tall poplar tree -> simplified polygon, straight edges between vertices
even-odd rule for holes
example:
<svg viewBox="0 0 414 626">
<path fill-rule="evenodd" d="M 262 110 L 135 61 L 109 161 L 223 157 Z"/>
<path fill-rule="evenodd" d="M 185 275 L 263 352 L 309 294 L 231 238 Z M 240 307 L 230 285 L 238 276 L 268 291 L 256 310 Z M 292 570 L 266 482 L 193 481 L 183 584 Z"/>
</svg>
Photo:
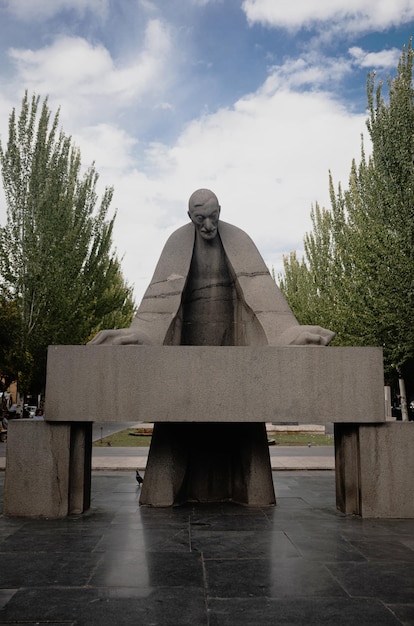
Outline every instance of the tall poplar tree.
<svg viewBox="0 0 414 626">
<path fill-rule="evenodd" d="M 414 356 L 414 127 L 413 50 L 411 40 L 402 52 L 395 78 L 389 78 L 385 85 L 372 73 L 367 77 L 368 118 L 367 126 L 373 149 L 368 157 L 362 144 L 360 164 L 352 163 L 348 189 L 335 191 L 331 180 L 331 210 L 323 209 L 313 213 L 313 232 L 305 236 L 305 258 L 300 262 L 292 256 L 285 259 L 285 274 L 281 278 L 281 287 L 300 321 L 302 314 L 295 301 L 299 297 L 310 306 L 307 313 L 313 315 L 313 322 L 325 324 L 337 332 L 336 344 L 345 345 L 375 345 L 383 347 L 385 369 L 388 380 L 405 373 Z M 306 286 L 306 295 L 300 296 L 291 277 L 293 271 L 298 272 L 299 267 L 301 284 Z"/>
<path fill-rule="evenodd" d="M 12 310 L 18 313 L 18 322 L 8 354 L 18 375 L 21 391 L 41 392 L 44 388 L 47 345 L 85 343 L 92 334 L 112 322 L 113 327 L 129 325 L 133 314 L 134 305 L 131 288 L 124 281 L 116 254 L 112 250 L 112 234 L 115 217 L 107 218 L 113 192 L 112 188 L 106 188 L 99 203 L 96 191 L 98 175 L 93 164 L 83 173 L 79 149 L 73 146 L 71 138 L 59 130 L 59 112 L 53 116 L 48 106 L 47 97 L 41 104 L 38 96 L 29 97 L 26 91 L 19 116 L 14 109 L 9 117 L 9 133 L 7 145 L 0 144 L 0 161 L 7 208 L 7 221 L 0 229 L 0 302 L 13 304 Z"/>
</svg>

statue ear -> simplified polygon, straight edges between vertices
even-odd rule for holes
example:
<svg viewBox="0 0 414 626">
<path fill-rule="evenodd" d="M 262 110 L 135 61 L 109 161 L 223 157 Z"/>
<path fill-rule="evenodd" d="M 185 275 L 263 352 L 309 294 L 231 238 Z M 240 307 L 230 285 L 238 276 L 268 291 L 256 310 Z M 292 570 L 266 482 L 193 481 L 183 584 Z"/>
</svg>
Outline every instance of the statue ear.
<svg viewBox="0 0 414 626">
<path fill-rule="evenodd" d="M 190 211 L 187 211 L 187 214 L 191 221 L 192 221 L 191 215 Z"/>
</svg>

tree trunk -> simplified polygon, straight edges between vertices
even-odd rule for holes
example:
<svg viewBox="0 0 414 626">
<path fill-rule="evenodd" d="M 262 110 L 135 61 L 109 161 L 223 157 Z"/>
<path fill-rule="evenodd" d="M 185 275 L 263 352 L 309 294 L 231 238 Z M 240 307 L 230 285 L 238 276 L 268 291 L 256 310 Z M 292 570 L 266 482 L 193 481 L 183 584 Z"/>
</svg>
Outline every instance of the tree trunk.
<svg viewBox="0 0 414 626">
<path fill-rule="evenodd" d="M 402 420 L 403 421 L 409 421 L 406 392 L 405 384 L 404 380 L 400 375 L 399 378 L 400 401 Z"/>
</svg>

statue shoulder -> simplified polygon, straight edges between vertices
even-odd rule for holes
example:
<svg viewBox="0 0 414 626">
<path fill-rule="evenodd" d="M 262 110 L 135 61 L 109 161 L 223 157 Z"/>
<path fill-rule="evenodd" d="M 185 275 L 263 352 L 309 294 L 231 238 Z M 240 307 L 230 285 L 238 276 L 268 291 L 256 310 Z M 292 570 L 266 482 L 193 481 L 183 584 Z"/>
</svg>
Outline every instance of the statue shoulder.
<svg viewBox="0 0 414 626">
<path fill-rule="evenodd" d="M 218 228 L 220 235 L 222 234 L 226 236 L 244 236 L 250 239 L 249 235 L 244 231 L 238 227 L 232 224 L 225 222 L 220 219 Z"/>
<path fill-rule="evenodd" d="M 167 240 L 160 255 L 151 283 L 166 279 L 170 272 L 183 273 L 187 274 L 188 269 L 191 259 L 194 243 L 194 227 L 191 222 L 174 231 Z"/>
<path fill-rule="evenodd" d="M 261 272 L 268 273 L 268 270 L 255 244 L 249 235 L 241 229 L 233 225 L 220 220 L 218 231 L 226 253 L 231 261 L 242 271 L 247 270 Z"/>
<path fill-rule="evenodd" d="M 194 240 L 194 225 L 190 222 L 182 226 L 175 230 L 168 238 L 165 244 L 164 249 L 171 246 L 175 246 L 181 243 L 189 243 L 193 244 Z"/>
</svg>

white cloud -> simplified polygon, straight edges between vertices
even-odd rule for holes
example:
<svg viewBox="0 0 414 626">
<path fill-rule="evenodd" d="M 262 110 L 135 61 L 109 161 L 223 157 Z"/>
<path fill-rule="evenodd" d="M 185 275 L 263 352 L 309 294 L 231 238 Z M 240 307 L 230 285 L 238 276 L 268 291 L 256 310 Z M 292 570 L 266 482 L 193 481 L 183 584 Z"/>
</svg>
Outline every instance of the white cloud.
<svg viewBox="0 0 414 626">
<path fill-rule="evenodd" d="M 295 89 L 303 87 L 318 87 L 325 86 L 334 81 L 337 85 L 352 70 L 350 60 L 340 57 L 335 58 L 321 57 L 308 49 L 306 57 L 299 57 L 292 59 L 287 59 L 283 65 L 271 67 L 271 74 L 262 88 L 273 90 L 278 85 Z"/>
<path fill-rule="evenodd" d="M 73 133 L 72 136 L 74 144 L 78 146 L 82 145 L 81 155 L 83 164 L 87 166 L 95 162 L 100 175 L 109 169 L 112 177 L 117 169 L 118 174 L 124 170 L 130 169 L 133 161 L 132 152 L 137 143 L 136 139 L 130 136 L 123 130 L 115 126 L 108 124 L 96 124 L 98 125 L 84 127 Z M 108 178 L 105 174 L 101 178 Z M 108 180 L 106 184 L 110 184 Z"/>
<path fill-rule="evenodd" d="M 202 7 L 208 5 L 206 4 L 211 4 L 223 2 L 223 0 L 187 0 L 187 2 L 191 5 L 198 6 Z"/>
<path fill-rule="evenodd" d="M 168 30 L 164 24 L 158 20 L 152 20 L 147 23 L 144 40 L 140 48 L 129 63 L 115 62 L 104 45 L 94 45 L 82 38 L 65 36 L 57 37 L 51 45 L 36 50 L 24 49 L 11 49 L 8 54 L 14 62 L 17 71 L 13 84 L 23 84 L 30 92 L 35 91 L 43 96 L 49 94 L 52 102 L 59 105 L 64 101 L 66 114 L 93 118 L 103 110 L 107 116 L 108 111 L 135 104 L 144 98 L 158 98 L 169 85 L 168 77 L 173 73 L 169 70 L 171 51 L 171 41 Z"/>
<path fill-rule="evenodd" d="M 340 32 L 358 32 L 378 30 L 406 23 L 414 18 L 414 3 L 410 0 L 348 0 L 317 0 L 313 2 L 306 0 L 297 0 L 288 3 L 271 0 L 244 0 L 242 7 L 250 24 L 259 23 L 270 26 L 292 29 L 298 29 L 331 21 L 337 24 L 340 22 Z"/>
<path fill-rule="evenodd" d="M 108 0 L 4 0 L 7 9 L 15 18 L 25 21 L 39 21 L 51 18 L 65 10 L 72 10 L 83 15 L 87 10 L 102 17 L 106 15 L 108 7 Z"/>
<path fill-rule="evenodd" d="M 138 4 L 140 8 L 149 13 L 153 13 L 157 11 L 156 3 L 151 0 L 138 0 Z"/>
<path fill-rule="evenodd" d="M 370 68 L 394 68 L 398 65 L 398 61 L 401 55 L 401 49 L 394 48 L 377 52 L 368 52 L 359 47 L 355 46 L 349 49 L 349 53 L 353 58 L 355 63 L 361 67 Z"/>
<path fill-rule="evenodd" d="M 16 64 L 21 81 L 30 87 L 36 85 L 37 89 L 44 93 L 51 91 L 58 94 L 77 89 L 79 93 L 89 94 L 95 92 L 97 83 L 101 85 L 101 89 L 106 87 L 107 80 L 102 87 L 101 82 L 103 76 L 111 76 L 114 70 L 113 64 L 109 54 L 102 45 L 93 46 L 82 38 L 74 37 L 58 37 L 52 45 L 37 50 L 23 49 L 10 49 L 9 54 Z"/>
</svg>

